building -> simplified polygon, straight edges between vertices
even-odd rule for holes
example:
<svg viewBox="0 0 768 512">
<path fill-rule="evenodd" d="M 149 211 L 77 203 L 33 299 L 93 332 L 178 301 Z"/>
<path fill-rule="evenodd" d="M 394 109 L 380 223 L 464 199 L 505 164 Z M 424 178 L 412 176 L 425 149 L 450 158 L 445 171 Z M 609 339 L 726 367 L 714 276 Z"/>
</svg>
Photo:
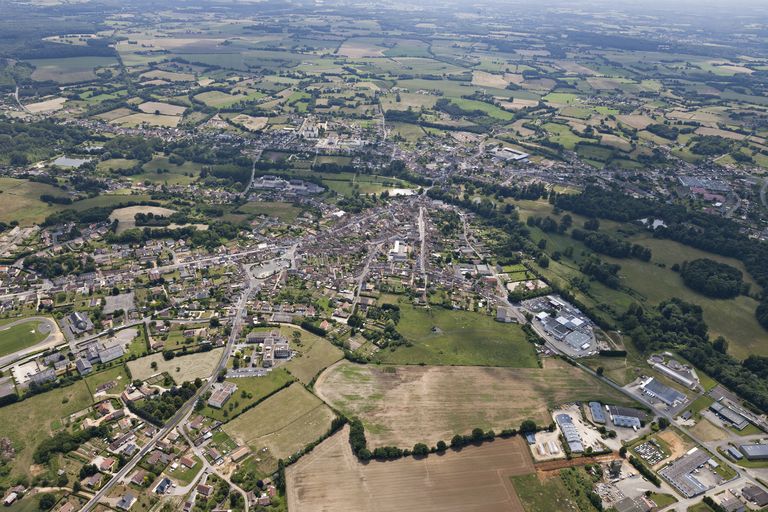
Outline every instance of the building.
<svg viewBox="0 0 768 512">
<path fill-rule="evenodd" d="M 739 449 L 748 460 L 768 460 L 768 444 L 743 444 L 739 446 Z"/>
<path fill-rule="evenodd" d="M 730 424 L 730 425 L 738 430 L 742 430 L 749 425 L 749 421 L 743 416 L 726 405 L 720 402 L 715 402 L 710 405 L 709 409 L 724 421 Z"/>
<path fill-rule="evenodd" d="M 592 418 L 594 423 L 601 424 L 606 424 L 606 418 L 604 413 L 602 409 L 602 405 L 598 402 L 589 402 L 589 406 Z"/>
<path fill-rule="evenodd" d="M 661 383 L 653 377 L 651 377 L 640 386 L 641 390 L 646 394 L 662 402 L 671 407 L 675 406 L 682 403 L 686 400 L 686 396 L 678 391 Z"/>
<path fill-rule="evenodd" d="M 136 501 L 136 497 L 132 493 L 128 492 L 123 495 L 119 501 L 117 502 L 116 507 L 122 510 L 130 510 L 130 509 Z"/>
<path fill-rule="evenodd" d="M 584 450 L 580 435 L 570 416 L 566 414 L 558 414 L 555 419 L 572 453 L 583 453 Z"/>
<path fill-rule="evenodd" d="M 93 330 L 93 324 L 88 315 L 82 312 L 74 312 L 67 317 L 71 329 L 74 334 L 77 335 Z"/>
<path fill-rule="evenodd" d="M 632 428 L 636 430 L 642 427 L 642 423 L 638 418 L 631 416 L 614 415 L 610 417 L 612 422 L 615 427 Z"/>
<path fill-rule="evenodd" d="M 250 449 L 244 445 L 239 447 L 232 451 L 230 455 L 233 462 L 238 462 L 245 458 L 250 452 Z"/>
<path fill-rule="evenodd" d="M 76 367 L 80 375 L 86 375 L 91 372 L 93 368 L 91 363 L 87 359 L 81 358 L 76 359 Z"/>
<path fill-rule="evenodd" d="M 660 470 L 658 474 L 670 483 L 683 496 L 687 498 L 692 498 L 704 493 L 711 488 L 696 478 L 696 473 L 702 466 L 706 465 L 711 458 L 710 453 L 695 447 L 682 456 Z"/>
<path fill-rule="evenodd" d="M 406 261 L 410 252 L 410 247 L 402 241 L 396 240 L 393 245 L 393 248 L 389 251 L 388 260 L 398 262 Z"/>
<path fill-rule="evenodd" d="M 760 507 L 768 506 L 768 494 L 765 490 L 760 487 L 754 485 L 750 485 L 742 488 L 742 496 L 744 499 L 753 503 Z"/>
<path fill-rule="evenodd" d="M 116 345 L 103 349 L 98 352 L 98 359 L 101 364 L 104 364 L 117 359 L 124 355 L 124 348 L 120 345 Z"/>
<path fill-rule="evenodd" d="M 676 367 L 680 367 L 679 371 L 674 368 L 662 363 L 654 363 L 653 368 L 670 378 L 690 389 L 695 389 L 699 384 L 693 379 L 690 371 L 681 367 L 676 361 L 673 363 Z"/>
<path fill-rule="evenodd" d="M 153 490 L 154 493 L 159 494 L 165 494 L 171 486 L 172 483 L 170 479 L 164 476 L 158 483 Z"/>
<path fill-rule="evenodd" d="M 735 460 L 740 460 L 744 457 L 742 453 L 737 449 L 731 446 L 729 446 L 727 450 L 728 455 Z"/>
<path fill-rule="evenodd" d="M 229 398 L 234 394 L 238 387 L 233 383 L 229 382 L 225 382 L 218 386 L 208 400 L 208 405 L 214 408 L 221 409 Z"/>
</svg>

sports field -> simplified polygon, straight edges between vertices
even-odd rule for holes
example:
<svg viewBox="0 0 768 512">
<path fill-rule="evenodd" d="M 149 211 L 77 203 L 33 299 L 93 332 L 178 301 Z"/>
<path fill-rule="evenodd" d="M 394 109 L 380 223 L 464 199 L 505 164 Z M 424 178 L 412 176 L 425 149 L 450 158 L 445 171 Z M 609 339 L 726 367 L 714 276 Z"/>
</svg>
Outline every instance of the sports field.
<svg viewBox="0 0 768 512">
<path fill-rule="evenodd" d="M 434 367 L 358 365 L 345 361 L 336 364 L 321 374 L 316 381 L 315 390 L 319 397 L 345 414 L 358 417 L 363 421 L 370 447 L 392 445 L 404 448 L 422 442 L 433 445 L 439 440 L 449 441 L 454 434 L 466 434 L 476 427 L 500 431 L 505 428 L 518 427 L 523 420 L 532 419 L 541 424 L 549 424 L 551 420 L 547 409 L 559 404 L 576 401 L 598 400 L 607 403 L 628 403 L 624 396 L 578 369 L 559 360 L 546 359 L 544 368 L 523 369 L 445 366 Z"/>
<path fill-rule="evenodd" d="M 418 309 L 406 304 L 401 304 L 400 321 L 396 328 L 413 346 L 401 346 L 393 351 L 385 350 L 378 353 L 375 358 L 382 362 L 396 364 L 461 365 L 504 366 L 526 368 L 538 367 L 534 346 L 528 342 L 520 325 L 499 323 L 489 316 L 465 311 L 453 311 L 437 307 L 429 309 Z"/>
<path fill-rule="evenodd" d="M 39 321 L 30 321 L 17 323 L 13 322 L 4 327 L 0 327 L 0 356 L 4 356 L 35 345 L 44 340 L 50 332 L 50 325 Z"/>
<path fill-rule="evenodd" d="M 315 512 L 375 510 L 381 512 L 408 510 L 423 512 L 461 511 L 466 512 L 520 512 L 524 510 L 509 479 L 512 476 L 534 473 L 534 469 L 527 446 L 521 438 L 501 439 L 475 447 L 467 447 L 458 452 L 448 450 L 444 455 L 433 455 L 420 459 L 409 457 L 394 461 L 359 463 L 350 451 L 347 427 L 321 444 L 297 463 L 286 470 L 288 509 Z"/>
</svg>

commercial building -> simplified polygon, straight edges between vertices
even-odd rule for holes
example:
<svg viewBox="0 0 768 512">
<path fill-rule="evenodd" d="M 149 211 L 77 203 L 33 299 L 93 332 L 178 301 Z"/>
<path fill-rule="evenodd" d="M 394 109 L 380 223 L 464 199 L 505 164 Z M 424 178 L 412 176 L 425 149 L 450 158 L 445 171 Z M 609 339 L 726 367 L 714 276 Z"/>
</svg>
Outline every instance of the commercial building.
<svg viewBox="0 0 768 512">
<path fill-rule="evenodd" d="M 743 444 L 739 446 L 739 449 L 744 455 L 748 460 L 768 460 L 768 444 L 756 444 Z"/>
<path fill-rule="evenodd" d="M 768 506 L 768 494 L 765 490 L 760 487 L 754 485 L 750 485 L 743 488 L 741 493 L 744 499 L 753 503 L 760 507 Z"/>
<path fill-rule="evenodd" d="M 710 405 L 709 409 L 724 421 L 728 423 L 738 430 L 742 430 L 749 425 L 749 421 L 740 414 L 721 402 L 715 402 Z"/>
<path fill-rule="evenodd" d="M 570 416 L 566 414 L 558 414 L 555 419 L 572 453 L 583 453 L 584 450 L 580 435 Z"/>
<path fill-rule="evenodd" d="M 684 402 L 686 400 L 686 396 L 678 391 L 670 387 L 663 384 L 651 376 L 648 380 L 643 383 L 640 387 L 643 392 L 648 395 L 659 400 L 669 406 L 673 407 Z"/>
<path fill-rule="evenodd" d="M 208 401 L 208 405 L 214 408 L 221 409 L 229 398 L 234 394 L 238 387 L 234 383 L 224 382 L 215 389 Z"/>
<path fill-rule="evenodd" d="M 684 455 L 662 469 L 658 473 L 666 480 L 686 498 L 692 498 L 704 493 L 711 488 L 697 479 L 695 472 L 708 463 L 711 458 L 710 453 L 695 447 L 688 451 Z"/>
<path fill-rule="evenodd" d="M 606 420 L 604 412 L 603 412 L 601 403 L 597 402 L 589 402 L 589 406 L 592 418 L 594 423 L 601 424 L 605 424 Z"/>
</svg>

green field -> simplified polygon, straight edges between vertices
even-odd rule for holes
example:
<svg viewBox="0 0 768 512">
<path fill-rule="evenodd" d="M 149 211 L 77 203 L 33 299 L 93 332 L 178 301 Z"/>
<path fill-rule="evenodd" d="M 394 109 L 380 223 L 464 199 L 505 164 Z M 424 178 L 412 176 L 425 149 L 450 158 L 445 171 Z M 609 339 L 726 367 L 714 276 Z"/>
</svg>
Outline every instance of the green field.
<svg viewBox="0 0 768 512">
<path fill-rule="evenodd" d="M 392 351 L 386 350 L 377 353 L 376 358 L 380 362 L 396 364 L 463 365 L 506 366 L 528 368 L 538 367 L 538 363 L 533 345 L 528 342 L 520 326 L 516 324 L 505 324 L 497 322 L 489 316 L 465 311 L 453 311 L 437 307 L 428 310 L 415 308 L 401 303 L 401 319 L 396 329 L 414 345 L 409 347 L 401 346 Z"/>
<path fill-rule="evenodd" d="M 42 59 L 36 59 L 27 61 L 35 67 L 32 78 L 38 81 L 53 81 L 65 84 L 81 82 L 93 80 L 97 77 L 94 72 L 95 68 L 102 67 L 112 66 L 116 64 L 115 58 L 107 57 L 70 57 L 68 58 Z"/>
<path fill-rule="evenodd" d="M 237 385 L 237 390 L 225 404 L 222 409 L 216 409 L 206 405 L 201 414 L 223 422 L 229 421 L 241 414 L 244 410 L 273 393 L 285 384 L 295 379 L 283 369 L 275 369 L 263 377 L 251 377 L 232 379 L 228 381 Z"/>
<path fill-rule="evenodd" d="M 62 208 L 58 205 L 50 205 L 39 200 L 42 194 L 49 194 L 55 196 L 60 196 L 64 195 L 61 190 L 50 185 L 12 178 L 0 177 L 0 221 L 8 223 L 15 220 L 21 225 L 26 226 L 41 222 L 50 214 Z"/>
<path fill-rule="evenodd" d="M 48 336 L 48 332 L 41 332 L 39 329 L 40 322 L 34 321 L 25 322 L 9 327 L 0 327 L 0 356 L 4 356 L 35 345 L 41 342 Z"/>
<path fill-rule="evenodd" d="M 62 420 L 71 414 L 87 407 L 92 403 L 91 395 L 84 381 L 80 380 L 69 386 L 52 390 L 32 397 L 23 401 L 3 407 L 0 416 L 0 431 L 2 435 L 11 439 L 16 450 L 16 455 L 12 464 L 13 469 L 7 479 L 20 475 L 30 475 L 32 470 L 31 466 L 33 462 L 32 455 L 39 442 L 44 439 L 52 433 L 53 425 L 63 424 Z M 0 483 L 7 482 L 5 478 L 0 478 Z"/>
<path fill-rule="evenodd" d="M 550 477 L 543 481 L 535 474 L 509 477 L 516 493 L 523 505 L 525 512 L 550 512 L 555 510 L 563 512 L 579 512 L 579 508 L 573 502 L 571 496 L 562 479 L 558 476 Z"/>
<path fill-rule="evenodd" d="M 170 163 L 168 157 L 160 156 L 156 156 L 153 160 L 145 164 L 142 168 L 145 172 L 132 176 L 131 179 L 135 181 L 143 182 L 147 181 L 154 184 L 161 183 L 166 183 L 169 185 L 186 185 L 191 183 L 200 175 L 201 165 L 190 161 L 187 161 L 180 165 Z"/>
<path fill-rule="evenodd" d="M 236 211 L 251 215 L 266 215 L 276 217 L 285 222 L 293 222 L 301 213 L 301 209 L 289 203 L 268 201 L 262 202 L 249 202 L 240 206 Z"/>
<path fill-rule="evenodd" d="M 290 340 L 293 340 L 293 333 L 298 332 L 302 333 L 297 344 L 291 341 L 292 348 L 295 354 L 283 367 L 303 384 L 307 385 L 311 383 L 318 373 L 343 357 L 343 352 L 327 340 L 306 331 L 282 325 L 280 329 L 281 334 Z"/>
</svg>

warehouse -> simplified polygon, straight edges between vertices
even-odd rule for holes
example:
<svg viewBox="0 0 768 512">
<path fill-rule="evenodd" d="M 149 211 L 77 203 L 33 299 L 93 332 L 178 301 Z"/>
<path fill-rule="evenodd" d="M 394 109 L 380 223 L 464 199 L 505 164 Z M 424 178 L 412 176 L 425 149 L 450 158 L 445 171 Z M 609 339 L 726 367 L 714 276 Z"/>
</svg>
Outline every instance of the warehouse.
<svg viewBox="0 0 768 512">
<path fill-rule="evenodd" d="M 555 419 L 572 453 L 583 453 L 584 449 L 581 441 L 581 437 L 571 417 L 566 414 L 558 414 Z"/>
<path fill-rule="evenodd" d="M 640 386 L 643 392 L 650 396 L 659 400 L 671 407 L 673 407 L 685 401 L 687 396 L 670 387 L 663 384 L 654 378 L 652 376 Z"/>
<path fill-rule="evenodd" d="M 603 412 L 601 403 L 597 402 L 589 402 L 589 405 L 593 422 L 599 424 L 605 424 L 606 420 L 604 412 Z"/>
<path fill-rule="evenodd" d="M 726 405 L 719 402 L 715 402 L 710 405 L 709 409 L 726 422 L 738 430 L 742 430 L 750 424 L 747 419 L 737 412 L 731 409 Z"/>
<path fill-rule="evenodd" d="M 739 446 L 739 449 L 744 455 L 748 460 L 768 460 L 768 444 L 744 444 Z"/>
</svg>

